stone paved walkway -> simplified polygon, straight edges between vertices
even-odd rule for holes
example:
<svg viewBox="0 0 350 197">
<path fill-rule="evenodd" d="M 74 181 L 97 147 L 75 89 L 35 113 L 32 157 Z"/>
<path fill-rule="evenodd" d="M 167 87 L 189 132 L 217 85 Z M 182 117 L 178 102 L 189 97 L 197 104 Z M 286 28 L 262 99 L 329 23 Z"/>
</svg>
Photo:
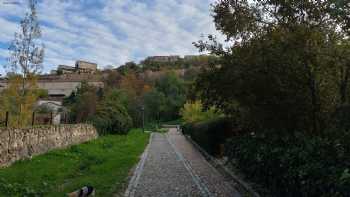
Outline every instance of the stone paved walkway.
<svg viewBox="0 0 350 197">
<path fill-rule="evenodd" d="M 171 129 L 167 134 L 153 133 L 150 140 L 150 143 L 146 149 L 135 171 L 125 195 L 127 197 L 169 197 L 188 196 L 195 197 L 199 196 L 208 197 L 214 196 L 233 197 L 239 197 L 241 196 L 233 187 L 231 183 L 227 180 L 214 168 L 207 162 L 200 152 L 195 149 L 192 144 L 187 141 L 186 138 L 175 129 Z"/>
</svg>

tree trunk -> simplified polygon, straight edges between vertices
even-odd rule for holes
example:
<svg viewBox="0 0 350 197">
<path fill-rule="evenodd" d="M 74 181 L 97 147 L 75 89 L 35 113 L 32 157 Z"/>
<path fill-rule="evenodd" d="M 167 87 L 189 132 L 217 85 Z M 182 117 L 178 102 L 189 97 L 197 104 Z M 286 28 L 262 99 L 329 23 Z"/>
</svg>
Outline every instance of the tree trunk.
<svg viewBox="0 0 350 197">
<path fill-rule="evenodd" d="M 309 87 L 311 99 L 312 111 L 312 132 L 314 133 L 318 133 L 319 131 L 319 117 L 318 117 L 320 110 L 317 93 L 317 86 L 315 74 L 312 71 L 310 62 L 307 59 L 305 66 L 306 67 L 308 71 L 309 83 Z"/>
</svg>

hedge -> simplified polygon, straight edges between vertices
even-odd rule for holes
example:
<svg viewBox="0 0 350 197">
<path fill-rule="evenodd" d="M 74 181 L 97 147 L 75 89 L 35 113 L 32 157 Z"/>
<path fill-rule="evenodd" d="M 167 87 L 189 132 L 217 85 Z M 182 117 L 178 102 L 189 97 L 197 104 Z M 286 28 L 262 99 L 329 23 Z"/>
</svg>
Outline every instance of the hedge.
<svg viewBox="0 0 350 197">
<path fill-rule="evenodd" d="M 348 130 L 336 129 L 329 130 L 321 136 L 307 135 L 303 132 L 296 132 L 293 134 L 282 134 L 286 132 L 270 131 L 264 131 L 249 133 L 236 133 L 232 137 L 232 128 L 229 120 L 220 118 L 211 121 L 192 124 L 185 124 L 182 128 L 184 134 L 188 135 L 203 148 L 208 152 L 213 155 L 219 154 L 219 145 L 225 142 L 225 154 L 231 159 L 233 165 L 243 173 L 248 180 L 261 186 L 264 194 L 281 197 L 308 197 L 313 196 L 328 197 L 350 197 L 350 133 Z M 227 139 L 230 135 L 232 139 Z"/>
<path fill-rule="evenodd" d="M 345 196 L 350 196 L 350 175 L 349 171 L 350 165 L 350 132 L 342 132 L 334 131 L 322 137 L 318 136 L 308 136 L 303 133 L 299 133 L 293 136 L 282 136 L 277 132 L 263 132 L 256 134 L 253 133 L 233 138 L 227 145 L 231 158 L 234 158 L 234 164 L 251 180 L 267 189 L 273 196 L 290 197 L 298 196 L 302 197 L 315 196 L 330 197 Z"/>
<path fill-rule="evenodd" d="M 231 129 L 231 125 L 229 120 L 224 118 L 218 118 L 208 121 L 209 122 L 189 123 L 185 124 L 182 126 L 182 130 L 185 135 L 188 135 L 197 143 L 210 154 L 212 155 L 216 155 L 220 154 L 220 144 L 224 144 L 226 140 L 230 135 Z"/>
</svg>

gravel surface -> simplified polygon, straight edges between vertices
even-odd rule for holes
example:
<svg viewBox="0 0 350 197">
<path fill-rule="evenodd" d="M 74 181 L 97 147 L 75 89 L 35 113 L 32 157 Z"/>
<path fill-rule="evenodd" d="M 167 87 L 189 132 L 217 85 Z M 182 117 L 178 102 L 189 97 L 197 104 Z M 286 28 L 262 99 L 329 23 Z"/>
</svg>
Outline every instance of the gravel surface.
<svg viewBox="0 0 350 197">
<path fill-rule="evenodd" d="M 211 196 L 219 196 L 225 197 L 227 196 L 238 197 L 242 196 L 238 192 L 233 186 L 235 183 L 231 179 L 227 179 L 220 174 L 214 167 L 210 165 L 200 152 L 188 141 L 187 142 L 186 138 L 175 129 L 170 129 L 167 135 L 169 140 L 174 144 L 176 148 L 190 164 L 195 173 L 199 176 L 202 181 L 207 187 L 210 192 L 211 192 Z"/>
<path fill-rule="evenodd" d="M 240 197 L 238 193 L 228 181 L 216 171 L 194 147 L 175 129 L 171 129 L 167 134 L 153 133 L 151 136 L 150 143 L 140 161 L 129 184 L 128 190 L 126 191 L 125 196 L 132 197 L 152 197 L 166 197 L 189 196 L 193 197 L 200 196 L 217 196 Z"/>
</svg>

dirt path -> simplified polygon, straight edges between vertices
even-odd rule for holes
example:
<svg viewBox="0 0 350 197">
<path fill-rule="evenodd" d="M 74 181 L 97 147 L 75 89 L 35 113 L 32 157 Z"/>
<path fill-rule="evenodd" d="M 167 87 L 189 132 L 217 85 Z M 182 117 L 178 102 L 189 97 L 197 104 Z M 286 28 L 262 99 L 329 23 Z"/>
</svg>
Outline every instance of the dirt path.
<svg viewBox="0 0 350 197">
<path fill-rule="evenodd" d="M 137 167 L 126 191 L 124 196 L 131 197 L 155 197 L 200 196 L 207 197 L 216 196 L 239 197 L 241 196 L 233 187 L 231 183 L 224 178 L 220 173 L 208 163 L 205 159 L 186 139 L 186 138 L 175 129 L 171 129 L 167 134 L 152 133 L 149 146 L 146 149 Z"/>
</svg>

